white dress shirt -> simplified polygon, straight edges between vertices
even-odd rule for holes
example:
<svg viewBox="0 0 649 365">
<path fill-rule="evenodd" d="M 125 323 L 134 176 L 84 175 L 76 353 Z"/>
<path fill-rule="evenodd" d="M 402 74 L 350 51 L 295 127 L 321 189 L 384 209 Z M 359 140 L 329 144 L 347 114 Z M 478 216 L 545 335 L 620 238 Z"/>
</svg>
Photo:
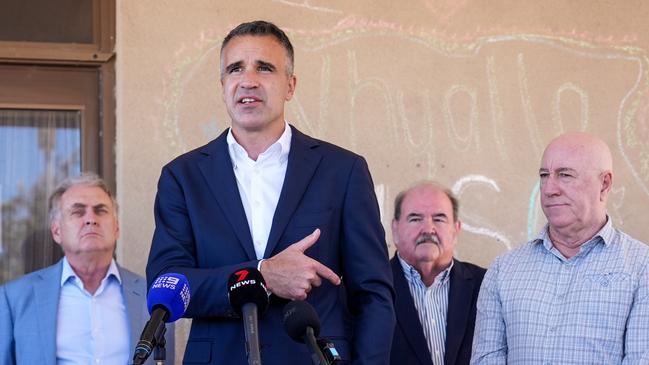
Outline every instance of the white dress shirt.
<svg viewBox="0 0 649 365">
<path fill-rule="evenodd" d="M 57 316 L 56 335 L 56 350 L 57 364 L 61 365 L 84 364 L 129 364 L 130 344 L 130 334 L 127 311 L 122 291 L 120 275 L 114 259 L 111 263 L 106 275 L 94 295 L 85 290 L 82 282 L 72 269 L 66 258 L 64 258 L 61 279 L 61 289 Z"/>
<path fill-rule="evenodd" d="M 230 128 L 227 137 L 227 142 L 241 200 L 244 208 L 253 242 L 257 259 L 263 259 L 274 215 L 285 178 L 292 134 L 290 126 L 285 121 L 285 130 L 278 140 L 258 156 L 256 161 L 251 159 L 246 151 L 235 139 Z"/>
</svg>

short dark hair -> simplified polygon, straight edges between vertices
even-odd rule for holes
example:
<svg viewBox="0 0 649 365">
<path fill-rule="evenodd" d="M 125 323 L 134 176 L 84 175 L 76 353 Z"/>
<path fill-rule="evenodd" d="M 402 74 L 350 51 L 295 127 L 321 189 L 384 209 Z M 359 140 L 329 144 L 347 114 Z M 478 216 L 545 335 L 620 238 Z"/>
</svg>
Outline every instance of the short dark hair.
<svg viewBox="0 0 649 365">
<path fill-rule="evenodd" d="M 61 182 L 55 189 L 49 198 L 49 213 L 50 223 L 59 218 L 60 212 L 60 201 L 63 194 L 72 187 L 79 186 L 83 186 L 98 187 L 104 191 L 110 198 L 114 206 L 115 214 L 117 214 L 118 206 L 114 195 L 109 188 L 106 182 L 94 173 L 85 172 L 80 175 L 69 177 Z"/>
<path fill-rule="evenodd" d="M 293 75 L 294 55 L 294 49 L 287 35 L 278 27 L 273 23 L 261 20 L 257 20 L 255 21 L 242 23 L 230 31 L 223 40 L 221 47 L 221 53 L 226 46 L 233 38 L 243 36 L 272 36 L 281 44 L 286 51 L 288 57 L 287 72 L 289 75 Z"/>
<path fill-rule="evenodd" d="M 432 181 L 424 181 L 415 184 L 410 187 L 409 188 L 398 193 L 394 201 L 394 219 L 399 220 L 401 216 L 401 210 L 403 201 L 408 193 L 415 188 L 428 185 L 433 187 L 443 192 L 447 196 L 451 203 L 453 212 L 453 217 L 454 221 L 458 221 L 459 209 L 459 201 L 456 197 L 451 190 L 436 182 Z"/>
</svg>

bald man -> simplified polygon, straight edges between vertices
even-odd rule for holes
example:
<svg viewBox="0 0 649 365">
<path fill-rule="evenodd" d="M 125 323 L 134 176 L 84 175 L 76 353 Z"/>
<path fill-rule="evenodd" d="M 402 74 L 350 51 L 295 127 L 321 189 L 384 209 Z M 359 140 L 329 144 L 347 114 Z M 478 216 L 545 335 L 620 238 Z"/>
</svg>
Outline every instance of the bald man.
<svg viewBox="0 0 649 365">
<path fill-rule="evenodd" d="M 606 203 L 613 183 L 612 160 L 609 148 L 602 140 L 586 133 L 568 133 L 553 139 L 544 152 L 539 171 L 541 207 L 548 222 L 537 238 L 496 259 L 485 276 L 478 299 L 472 364 L 649 364 L 649 247 L 615 228 L 606 211 Z"/>
</svg>

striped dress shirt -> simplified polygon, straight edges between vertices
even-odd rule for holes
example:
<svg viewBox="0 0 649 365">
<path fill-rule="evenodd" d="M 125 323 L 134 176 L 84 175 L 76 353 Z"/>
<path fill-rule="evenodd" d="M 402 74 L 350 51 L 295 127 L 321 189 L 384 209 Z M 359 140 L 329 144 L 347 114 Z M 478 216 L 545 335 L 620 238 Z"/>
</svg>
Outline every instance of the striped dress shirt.
<svg viewBox="0 0 649 365">
<path fill-rule="evenodd" d="M 400 262 L 421 323 L 431 357 L 434 365 L 444 365 L 446 333 L 446 326 L 448 303 L 448 295 L 450 284 L 450 271 L 454 262 L 446 269 L 437 275 L 433 283 L 430 287 L 426 287 L 416 269 L 403 260 L 399 255 L 398 257 Z"/>
<path fill-rule="evenodd" d="M 567 260 L 552 244 L 545 227 L 538 238 L 496 259 L 484 278 L 477 304 L 477 317 L 471 364 L 649 364 L 649 247 L 614 228 L 609 217 L 605 226 L 590 240 L 582 245 L 578 254 Z"/>
</svg>

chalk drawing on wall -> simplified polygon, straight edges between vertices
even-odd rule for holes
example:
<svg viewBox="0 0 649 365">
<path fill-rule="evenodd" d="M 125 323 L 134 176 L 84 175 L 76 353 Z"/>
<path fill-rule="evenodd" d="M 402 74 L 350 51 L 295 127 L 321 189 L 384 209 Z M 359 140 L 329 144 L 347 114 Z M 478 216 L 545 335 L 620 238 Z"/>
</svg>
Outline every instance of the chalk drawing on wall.
<svg viewBox="0 0 649 365">
<path fill-rule="evenodd" d="M 458 200 L 462 201 L 462 193 L 472 185 L 476 184 L 485 185 L 497 192 L 501 191 L 495 180 L 481 175 L 466 175 L 456 181 L 452 186 L 451 190 Z M 496 230 L 484 227 L 475 226 L 466 221 L 462 221 L 462 228 L 466 231 L 479 235 L 490 237 L 498 243 L 504 246 L 507 250 L 511 250 L 512 248 L 511 240 L 503 233 Z"/>
<path fill-rule="evenodd" d="M 644 50 L 634 47 L 584 40 L 580 35 L 526 34 L 491 35 L 470 39 L 451 38 L 433 29 L 416 29 L 406 24 L 370 23 L 347 17 L 331 29 L 288 29 L 298 53 L 298 91 L 287 107 L 289 120 L 308 134 L 339 144 L 367 156 L 380 197 L 382 221 L 387 228 L 390 222 L 382 204 L 392 200 L 391 194 L 417 180 L 430 179 L 453 183 L 454 189 L 480 184 L 498 193 L 504 203 L 520 202 L 520 222 L 496 229 L 468 220 L 464 229 L 494 242 L 495 247 L 511 250 L 512 244 L 535 237 L 540 224 L 536 170 L 544 145 L 553 137 L 566 130 L 604 130 L 611 133 L 604 136 L 625 166 L 617 165 L 617 170 L 625 169 L 634 179 L 624 184 L 634 184 L 649 198 L 649 131 L 646 118 L 649 113 L 649 61 Z M 169 65 L 165 76 L 162 105 L 164 109 L 163 136 L 175 155 L 205 143 L 230 123 L 221 102 L 218 75 L 218 52 L 224 29 L 211 29 L 200 33 L 196 40 L 180 46 Z M 620 75 L 604 88 L 589 76 L 605 73 Z M 313 5 L 307 1 L 281 1 L 287 5 L 306 7 Z M 626 195 L 622 193 L 616 202 L 621 208 Z M 468 212 L 483 218 L 486 212 Z"/>
<path fill-rule="evenodd" d="M 282 4 L 294 7 L 302 8 L 313 11 L 319 12 L 339 14 L 343 12 L 340 10 L 334 9 L 326 7 L 314 5 L 311 5 L 309 0 L 296 1 L 284 0 L 270 0 L 276 3 Z"/>
<path fill-rule="evenodd" d="M 539 206 L 540 202 L 539 198 L 540 190 L 540 182 L 537 180 L 529 195 L 527 217 L 527 235 L 526 240 L 529 241 L 534 238 L 537 234 L 536 229 L 539 224 L 539 212 L 540 208 Z"/>
</svg>

